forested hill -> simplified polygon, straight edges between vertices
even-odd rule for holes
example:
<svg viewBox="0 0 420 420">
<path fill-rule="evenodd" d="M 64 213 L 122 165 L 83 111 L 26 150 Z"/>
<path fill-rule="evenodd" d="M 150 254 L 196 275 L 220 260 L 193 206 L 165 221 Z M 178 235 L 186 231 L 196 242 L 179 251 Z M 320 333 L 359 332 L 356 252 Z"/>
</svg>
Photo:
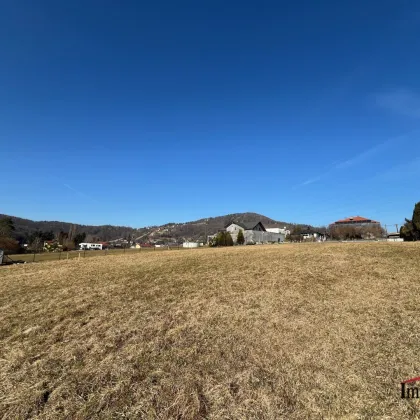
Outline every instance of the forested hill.
<svg viewBox="0 0 420 420">
<path fill-rule="evenodd" d="M 204 237 L 205 233 L 209 234 L 213 234 L 224 228 L 230 221 L 245 222 L 261 221 L 266 227 L 291 227 L 293 224 L 281 221 L 277 221 L 261 214 L 253 213 L 236 213 L 222 216 L 206 218 L 181 224 L 169 224 L 165 225 L 171 234 L 181 237 L 190 238 L 195 238 Z"/>
<path fill-rule="evenodd" d="M 70 228 L 73 224 L 71 223 L 56 221 L 36 221 L 0 214 L 0 219 L 4 217 L 11 217 L 15 227 L 15 237 L 20 240 L 28 237 L 32 234 L 38 231 L 48 232 L 51 231 L 57 235 L 60 231 L 65 232 L 69 232 Z M 106 225 L 101 226 L 83 225 L 77 225 L 77 232 L 80 233 L 84 232 L 88 235 L 100 238 L 105 241 L 137 235 L 138 230 L 130 227 Z"/>
<path fill-rule="evenodd" d="M 135 228 L 123 226 L 101 225 L 103 226 L 81 225 L 77 225 L 77 233 L 86 233 L 87 237 L 95 238 L 95 240 L 108 241 L 122 238 L 129 239 L 136 239 L 140 242 L 161 240 L 168 241 L 196 240 L 200 238 L 204 239 L 206 234 L 210 235 L 225 227 L 225 225 L 231 221 L 243 222 L 260 221 L 266 226 L 274 227 L 293 227 L 293 224 L 281 221 L 277 221 L 261 214 L 253 213 L 236 213 L 215 217 L 211 217 L 189 222 L 179 223 L 174 222 L 159 226 L 150 226 L 139 228 Z M 72 223 L 53 221 L 36 221 L 10 216 L 0 214 L 0 218 L 7 217 L 11 217 L 14 223 L 16 239 L 23 241 L 36 231 L 51 231 L 55 234 L 61 232 L 69 232 Z"/>
</svg>

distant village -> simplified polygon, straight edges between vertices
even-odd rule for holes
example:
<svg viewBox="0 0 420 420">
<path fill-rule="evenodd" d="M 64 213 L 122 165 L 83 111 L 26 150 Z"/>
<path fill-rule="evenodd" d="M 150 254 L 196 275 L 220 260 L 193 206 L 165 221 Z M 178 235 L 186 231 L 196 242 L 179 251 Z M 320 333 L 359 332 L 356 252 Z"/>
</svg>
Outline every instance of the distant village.
<svg viewBox="0 0 420 420">
<path fill-rule="evenodd" d="M 150 233 L 134 239 L 126 239 L 122 238 L 105 242 L 104 241 L 82 242 L 78 244 L 78 250 L 90 250 L 121 249 L 128 248 L 135 249 L 155 247 L 177 248 L 181 246 L 185 248 L 198 248 L 206 245 L 213 246 L 244 245 L 277 244 L 288 242 L 324 242 L 328 240 L 374 240 L 403 241 L 398 232 L 386 234 L 378 221 L 359 216 L 355 216 L 339 220 L 330 225 L 329 229 L 323 228 L 317 230 L 298 225 L 292 230 L 274 225 L 264 225 L 261 221 L 241 222 L 231 221 L 224 228 L 216 233 L 208 235 L 204 240 L 190 240 L 174 241 L 167 237 L 161 238 L 170 232 L 171 224 L 162 228 L 158 227 Z M 57 239 L 44 241 L 44 251 L 53 251 L 64 247 Z M 243 241 L 237 239 L 241 234 L 243 237 Z M 226 240 L 226 234 L 231 238 Z"/>
<path fill-rule="evenodd" d="M 259 215 L 248 213 L 237 214 L 238 220 L 233 217 L 221 228 L 215 228 L 215 223 L 209 232 L 208 219 L 204 219 L 200 221 L 180 224 L 173 224 L 169 223 L 163 226 L 152 226 L 130 231 L 137 232 L 139 236 L 129 234 L 123 237 L 106 241 L 99 236 L 78 231 L 77 225 L 70 225 L 68 232 L 37 231 L 30 234 L 26 243 L 16 239 L 14 223 L 11 217 L 0 218 L 0 251 L 10 254 L 17 253 L 54 252 L 79 250 L 86 251 L 98 251 L 108 249 L 174 248 L 197 248 L 205 246 L 226 246 L 295 243 L 310 242 L 343 241 L 389 241 L 396 242 L 420 240 L 420 203 L 416 203 L 412 219 L 407 219 L 404 225 L 392 232 L 387 232 L 378 221 L 358 215 L 337 220 L 326 227 L 315 228 L 310 226 L 296 225 L 282 226 L 268 218 L 260 215 L 266 221 L 258 220 L 242 221 L 239 216 Z M 105 232 L 119 227 L 104 226 Z M 229 215 L 219 217 L 229 219 Z M 195 236 L 190 234 L 195 231 Z M 172 232 L 178 232 L 177 236 Z"/>
</svg>

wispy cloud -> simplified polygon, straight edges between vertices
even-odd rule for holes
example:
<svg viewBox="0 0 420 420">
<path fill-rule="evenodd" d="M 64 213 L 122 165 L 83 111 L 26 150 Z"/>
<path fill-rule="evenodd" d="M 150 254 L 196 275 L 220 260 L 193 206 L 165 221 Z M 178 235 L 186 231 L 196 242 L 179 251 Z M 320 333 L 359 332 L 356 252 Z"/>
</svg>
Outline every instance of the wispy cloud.
<svg viewBox="0 0 420 420">
<path fill-rule="evenodd" d="M 365 150 L 358 154 L 344 161 L 337 163 L 335 166 L 336 169 L 343 169 L 351 167 L 359 164 L 373 157 L 375 157 L 379 154 L 385 151 L 390 147 L 395 144 L 404 139 L 404 136 L 401 136 L 389 139 L 370 148 Z"/>
<path fill-rule="evenodd" d="M 321 181 L 322 176 L 321 175 L 313 178 L 311 178 L 305 181 L 301 184 L 300 185 L 302 186 L 309 185 L 313 183 L 318 182 L 320 179 Z"/>
<path fill-rule="evenodd" d="M 417 179 L 420 175 L 420 156 L 402 164 L 396 165 L 385 171 L 377 175 L 375 178 L 388 182 L 396 181 L 400 181 L 404 180 L 408 178 L 413 179 Z"/>
<path fill-rule="evenodd" d="M 301 183 L 292 188 L 295 189 L 303 187 L 316 183 L 320 181 L 329 175 L 331 171 L 328 171 L 324 173 L 313 177 L 308 179 Z"/>
<path fill-rule="evenodd" d="M 376 102 L 378 106 L 396 113 L 402 115 L 413 118 L 420 118 L 420 95 L 419 95 L 408 89 L 401 88 L 396 90 L 391 91 L 379 94 L 376 95 Z"/>
<path fill-rule="evenodd" d="M 303 187 L 317 182 L 326 178 L 336 171 L 348 169 L 354 166 L 359 165 L 373 158 L 376 158 L 393 147 L 400 147 L 403 142 L 411 138 L 416 134 L 420 134 L 420 130 L 414 130 L 399 136 L 393 137 L 361 152 L 346 160 L 339 162 L 335 161 L 328 167 L 331 168 L 322 174 L 321 174 L 308 179 L 295 187 L 296 188 Z"/>
<path fill-rule="evenodd" d="M 400 147 L 402 143 L 411 138 L 413 135 L 420 134 L 420 130 L 413 130 L 409 132 L 402 135 L 393 137 L 382 142 L 372 147 L 367 149 L 356 155 L 344 161 L 335 164 L 335 169 L 345 169 L 362 163 L 370 159 L 370 158 L 374 158 L 393 147 Z"/>
<path fill-rule="evenodd" d="M 98 203 L 98 201 L 97 200 L 74 188 L 67 184 L 63 184 L 65 187 L 74 192 L 78 195 L 91 201 Z"/>
</svg>

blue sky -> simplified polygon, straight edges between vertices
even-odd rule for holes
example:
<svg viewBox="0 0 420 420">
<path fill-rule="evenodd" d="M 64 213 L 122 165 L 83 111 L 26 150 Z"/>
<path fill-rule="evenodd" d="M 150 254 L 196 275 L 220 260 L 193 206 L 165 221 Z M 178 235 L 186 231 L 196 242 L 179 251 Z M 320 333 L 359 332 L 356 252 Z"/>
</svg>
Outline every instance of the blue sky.
<svg viewBox="0 0 420 420">
<path fill-rule="evenodd" d="M 420 3 L 416 1 L 259 1 L 102 1 L 91 0 L 66 2 L 13 0 L 3 2 L 0 17 L 0 172 L 1 176 L 0 212 L 38 220 L 59 220 L 90 224 L 113 224 L 137 226 L 185 221 L 237 212 L 254 211 L 282 221 L 323 225 L 351 215 L 361 215 L 389 224 L 400 223 L 412 214 L 414 203 L 420 200 Z"/>
</svg>

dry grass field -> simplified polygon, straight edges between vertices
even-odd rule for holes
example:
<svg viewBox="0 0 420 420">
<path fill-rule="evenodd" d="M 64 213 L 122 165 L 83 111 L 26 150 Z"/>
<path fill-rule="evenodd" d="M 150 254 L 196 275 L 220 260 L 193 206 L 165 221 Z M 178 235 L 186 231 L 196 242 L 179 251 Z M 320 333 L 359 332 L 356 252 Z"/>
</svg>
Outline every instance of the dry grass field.
<svg viewBox="0 0 420 420">
<path fill-rule="evenodd" d="M 32 254 L 33 253 L 8 255 L 13 261 L 35 262 L 52 261 L 57 261 L 66 259 L 95 257 L 124 254 L 135 254 L 147 252 L 166 252 L 176 250 L 185 250 L 186 248 L 178 247 L 180 248 L 169 248 L 163 247 L 161 248 L 149 248 L 133 249 L 129 248 L 125 249 L 113 249 L 101 250 L 81 251 L 77 250 L 68 252 L 48 252 Z"/>
<path fill-rule="evenodd" d="M 400 381 L 420 375 L 420 328 L 417 316 L 420 306 L 420 244 L 398 243 L 379 243 L 361 244 L 306 244 L 242 247 L 134 254 L 50 262 L 0 268 L 0 418 L 81 419 L 125 418 L 136 419 L 226 419 L 386 418 L 391 419 L 420 417 L 419 399 L 400 399 Z"/>
</svg>

